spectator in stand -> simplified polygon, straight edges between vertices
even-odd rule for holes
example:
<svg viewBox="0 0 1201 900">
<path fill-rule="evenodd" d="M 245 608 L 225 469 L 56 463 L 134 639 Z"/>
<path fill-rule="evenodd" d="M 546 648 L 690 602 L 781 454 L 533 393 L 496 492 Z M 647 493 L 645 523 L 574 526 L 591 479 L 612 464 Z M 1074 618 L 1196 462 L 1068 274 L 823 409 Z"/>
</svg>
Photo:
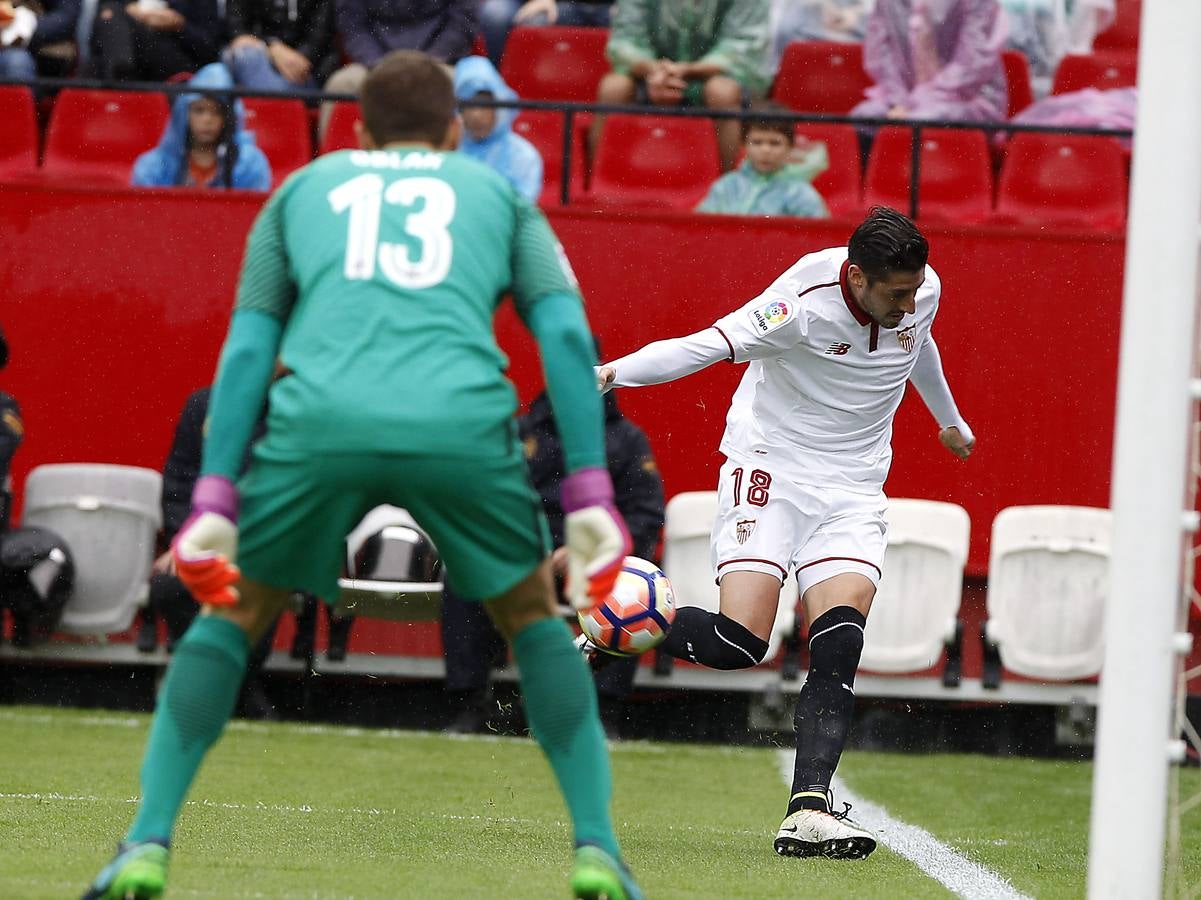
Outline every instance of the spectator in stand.
<svg viewBox="0 0 1201 900">
<path fill-rule="evenodd" d="M 1007 113 L 1007 86 L 1001 55 L 1006 35 L 1005 18 L 997 0 L 878 0 L 868 21 L 864 50 L 864 68 L 876 83 L 867 90 L 867 98 L 852 110 L 853 116 L 966 121 L 1004 121 Z"/>
<path fill-rule="evenodd" d="M 232 77 L 222 64 L 215 63 L 201 69 L 189 82 L 197 91 L 178 95 L 173 102 L 170 119 L 157 146 L 138 157 L 132 170 L 131 185 L 141 187 L 198 186 L 267 191 L 271 188 L 272 176 L 270 166 L 264 154 L 254 143 L 253 134 L 243 129 L 243 110 L 241 101 L 211 90 L 233 87 Z"/>
<path fill-rule="evenodd" d="M 770 79 L 766 69 L 770 30 L 769 0 L 621 0 L 614 12 L 608 55 L 614 69 L 601 80 L 597 102 L 612 104 L 644 102 L 660 106 L 699 105 L 718 110 L 739 110 L 765 91 Z M 722 119 L 716 123 L 723 172 L 733 167 L 742 135 L 738 119 Z M 603 116 L 595 116 L 589 137 L 593 156 L 600 138 Z"/>
<path fill-rule="evenodd" d="M 777 68 L 785 47 L 790 43 L 800 41 L 861 42 L 864 37 L 867 17 L 874 4 L 874 0 L 772 0 L 772 71 Z"/>
<path fill-rule="evenodd" d="M 537 203 L 543 185 L 543 162 L 539 153 L 529 141 L 512 131 L 512 125 L 518 111 L 514 109 L 501 109 L 468 105 L 474 98 L 509 100 L 517 100 L 517 95 L 502 78 L 490 61 L 483 56 L 468 56 L 455 65 L 454 82 L 456 96 L 460 102 L 460 114 L 463 126 L 459 151 L 484 163 L 502 174 L 520 194 L 533 203 Z"/>
<path fill-rule="evenodd" d="M 447 591 L 443 595 L 442 636 L 446 670 L 446 689 L 457 716 L 447 730 L 458 733 L 485 731 L 489 721 L 490 671 L 494 664 L 504 664 L 504 643 L 479 604 L 469 603 Z M 614 487 L 614 500 L 632 536 L 632 554 L 650 560 L 655 559 L 665 514 L 663 484 L 645 433 L 622 414 L 612 391 L 604 395 L 606 456 Z M 566 472 L 561 441 L 546 392 L 536 398 L 518 424 L 530 480 L 541 497 L 554 547 L 564 546 L 564 516 L 558 491 Z M 616 661 L 595 673 L 602 722 L 609 737 L 616 737 L 636 670 L 636 658 Z"/>
<path fill-rule="evenodd" d="M 1066 53 L 1091 54 L 1094 37 L 1112 23 L 1116 10 L 1112 0 L 1007 0 L 1001 0 L 1009 28 L 1008 47 L 1022 52 L 1030 63 L 1031 85 L 1036 97 L 1044 97 L 1049 93 L 1056 68 Z"/>
<path fill-rule="evenodd" d="M 0 535 L 9 529 L 12 494 L 12 482 L 10 468 L 13 457 L 23 439 L 24 429 L 19 406 L 15 398 L 4 391 L 0 391 Z M 8 345 L 2 331 L 0 331 L 0 370 L 7 365 L 9 354 Z"/>
<path fill-rule="evenodd" d="M 38 59 L 41 51 L 54 44 L 72 41 L 80 13 L 80 0 L 45 0 L 38 7 L 18 1 L 15 5 L 5 0 L 0 0 L 0 77 L 31 81 L 39 75 Z"/>
<path fill-rule="evenodd" d="M 226 24 L 233 39 L 223 53 L 223 59 L 239 86 L 256 90 L 285 91 L 296 88 L 318 88 L 338 66 L 338 56 L 334 46 L 333 0 L 290 0 L 286 4 L 272 0 L 226 0 Z"/>
<path fill-rule="evenodd" d="M 369 70 L 389 51 L 404 49 L 420 50 L 451 66 L 471 53 L 478 25 L 478 0 L 391 0 L 385 3 L 374 0 L 335 0 L 336 24 L 345 53 L 352 62 L 335 71 L 324 87 L 330 93 L 357 94 Z M 322 108 L 320 129 L 323 134 L 333 107 L 330 103 Z"/>
<path fill-rule="evenodd" d="M 576 0 L 483 0 L 480 9 L 480 22 L 489 57 L 495 65 L 499 66 L 509 32 L 516 25 L 531 26 L 554 25 L 576 27 L 609 27 L 613 0 L 597 0 L 593 3 Z"/>
<path fill-rule="evenodd" d="M 821 196 L 811 184 L 812 180 L 829 166 L 825 144 L 811 143 L 802 149 L 795 146 L 795 126 L 790 120 L 744 119 L 745 159 L 737 169 L 722 176 L 712 185 L 707 195 L 697 208 L 698 212 L 744 215 L 789 216 L 808 218 L 827 218 L 830 214 Z M 764 106 L 763 111 L 776 111 L 780 108 Z"/>
<path fill-rule="evenodd" d="M 224 29 L 218 10 L 217 0 L 138 0 L 129 3 L 102 0 L 92 27 L 91 42 L 90 75 L 104 79 L 162 81 L 182 72 L 194 72 L 203 66 L 217 60 Z"/>
</svg>

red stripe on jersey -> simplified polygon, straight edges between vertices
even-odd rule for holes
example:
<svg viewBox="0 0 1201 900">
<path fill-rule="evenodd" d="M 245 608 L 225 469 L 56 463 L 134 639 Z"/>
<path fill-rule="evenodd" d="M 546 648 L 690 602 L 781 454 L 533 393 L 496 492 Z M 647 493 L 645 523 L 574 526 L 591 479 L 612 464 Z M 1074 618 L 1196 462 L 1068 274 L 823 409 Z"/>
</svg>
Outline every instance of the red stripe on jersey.
<svg viewBox="0 0 1201 900">
<path fill-rule="evenodd" d="M 879 326 L 877 323 L 873 322 L 871 326 L 869 345 L 869 352 L 874 352 L 878 349 L 879 331 Z"/>
<path fill-rule="evenodd" d="M 809 287 L 798 293 L 798 299 L 803 298 L 806 294 L 815 290 L 826 288 L 830 288 L 838 286 L 839 282 L 835 281 L 835 282 L 820 284 Z"/>
<path fill-rule="evenodd" d="M 802 566 L 797 569 L 798 574 L 805 569 L 820 564 L 833 561 L 847 561 L 859 563 L 867 566 L 875 570 L 879 576 L 883 576 L 879 566 L 869 561 L 857 558 L 835 556 L 837 557 L 829 557 L 813 561 Z"/>
<path fill-rule="evenodd" d="M 845 304 L 857 322 L 862 326 L 866 326 L 872 321 L 870 316 L 865 312 L 854 297 L 848 281 L 849 259 L 843 263 L 840 273 L 839 282 Z"/>
<path fill-rule="evenodd" d="M 735 362 L 735 353 L 731 342 L 728 337 L 721 328 L 715 325 L 714 327 L 724 339 L 729 349 L 729 362 Z"/>
<path fill-rule="evenodd" d="M 774 567 L 780 570 L 782 580 L 786 580 L 788 573 L 785 568 L 772 560 L 757 558 L 735 558 L 720 562 L 716 567 L 719 572 L 725 566 L 735 563 L 746 562 L 766 564 Z"/>
</svg>

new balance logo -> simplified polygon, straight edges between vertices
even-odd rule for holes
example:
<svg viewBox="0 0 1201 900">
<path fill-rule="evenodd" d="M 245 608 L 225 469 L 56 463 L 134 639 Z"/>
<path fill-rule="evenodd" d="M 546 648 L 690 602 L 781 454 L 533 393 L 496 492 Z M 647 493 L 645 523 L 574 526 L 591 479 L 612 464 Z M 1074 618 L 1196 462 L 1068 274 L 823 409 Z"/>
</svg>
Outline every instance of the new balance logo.
<svg viewBox="0 0 1201 900">
<path fill-rule="evenodd" d="M 846 355 L 850 350 L 852 345 L 850 343 L 842 342 L 834 342 L 829 346 L 825 352 L 826 355 L 834 355 L 839 356 Z"/>
</svg>

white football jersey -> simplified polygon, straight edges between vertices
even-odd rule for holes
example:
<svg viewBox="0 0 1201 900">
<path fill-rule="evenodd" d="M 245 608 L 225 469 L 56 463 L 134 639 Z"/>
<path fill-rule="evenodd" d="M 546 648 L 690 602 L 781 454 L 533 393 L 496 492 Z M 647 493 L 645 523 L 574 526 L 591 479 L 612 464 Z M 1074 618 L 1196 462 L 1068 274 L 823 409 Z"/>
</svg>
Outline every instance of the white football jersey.
<svg viewBox="0 0 1201 900">
<path fill-rule="evenodd" d="M 729 345 L 731 361 L 750 363 L 731 402 L 720 450 L 729 457 L 797 482 L 871 493 L 880 491 L 890 468 L 892 423 L 914 365 L 930 334 L 939 303 L 941 284 L 934 270 L 927 265 L 925 281 L 916 294 L 914 315 L 906 315 L 896 329 L 880 328 L 856 303 L 847 284 L 847 248 L 841 247 L 806 255 L 774 281 L 762 294 L 714 324 Z"/>
</svg>

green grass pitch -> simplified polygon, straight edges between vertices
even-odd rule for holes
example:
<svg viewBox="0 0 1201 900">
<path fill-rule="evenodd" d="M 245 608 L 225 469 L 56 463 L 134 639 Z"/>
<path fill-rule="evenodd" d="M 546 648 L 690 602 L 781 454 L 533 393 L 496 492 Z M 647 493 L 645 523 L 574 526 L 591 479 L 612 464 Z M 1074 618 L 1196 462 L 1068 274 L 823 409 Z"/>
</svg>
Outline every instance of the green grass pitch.
<svg viewBox="0 0 1201 900">
<path fill-rule="evenodd" d="M 169 897 L 352 898 L 566 897 L 570 837 L 563 809 L 535 744 L 521 739 L 454 739 L 432 734 L 236 722 L 207 761 L 176 833 Z M 910 862 L 882 848 L 866 863 L 779 859 L 770 847 L 786 795 L 776 750 L 630 743 L 614 746 L 615 815 L 629 860 L 651 900 L 712 898 L 766 900 L 804 895 L 865 898 L 946 897 L 949 893 Z M 0 898 L 59 898 L 77 895 L 108 857 L 132 815 L 137 768 L 149 718 L 137 715 L 12 707 L 0 709 Z M 966 756 L 850 753 L 840 770 L 853 789 L 1040 899 L 1083 896 L 1091 768 L 1088 764 Z M 1193 821 L 1184 836 L 1189 878 L 1201 881 L 1201 823 Z M 1196 769 L 1184 773 L 1193 792 L 1201 787 Z"/>
</svg>

